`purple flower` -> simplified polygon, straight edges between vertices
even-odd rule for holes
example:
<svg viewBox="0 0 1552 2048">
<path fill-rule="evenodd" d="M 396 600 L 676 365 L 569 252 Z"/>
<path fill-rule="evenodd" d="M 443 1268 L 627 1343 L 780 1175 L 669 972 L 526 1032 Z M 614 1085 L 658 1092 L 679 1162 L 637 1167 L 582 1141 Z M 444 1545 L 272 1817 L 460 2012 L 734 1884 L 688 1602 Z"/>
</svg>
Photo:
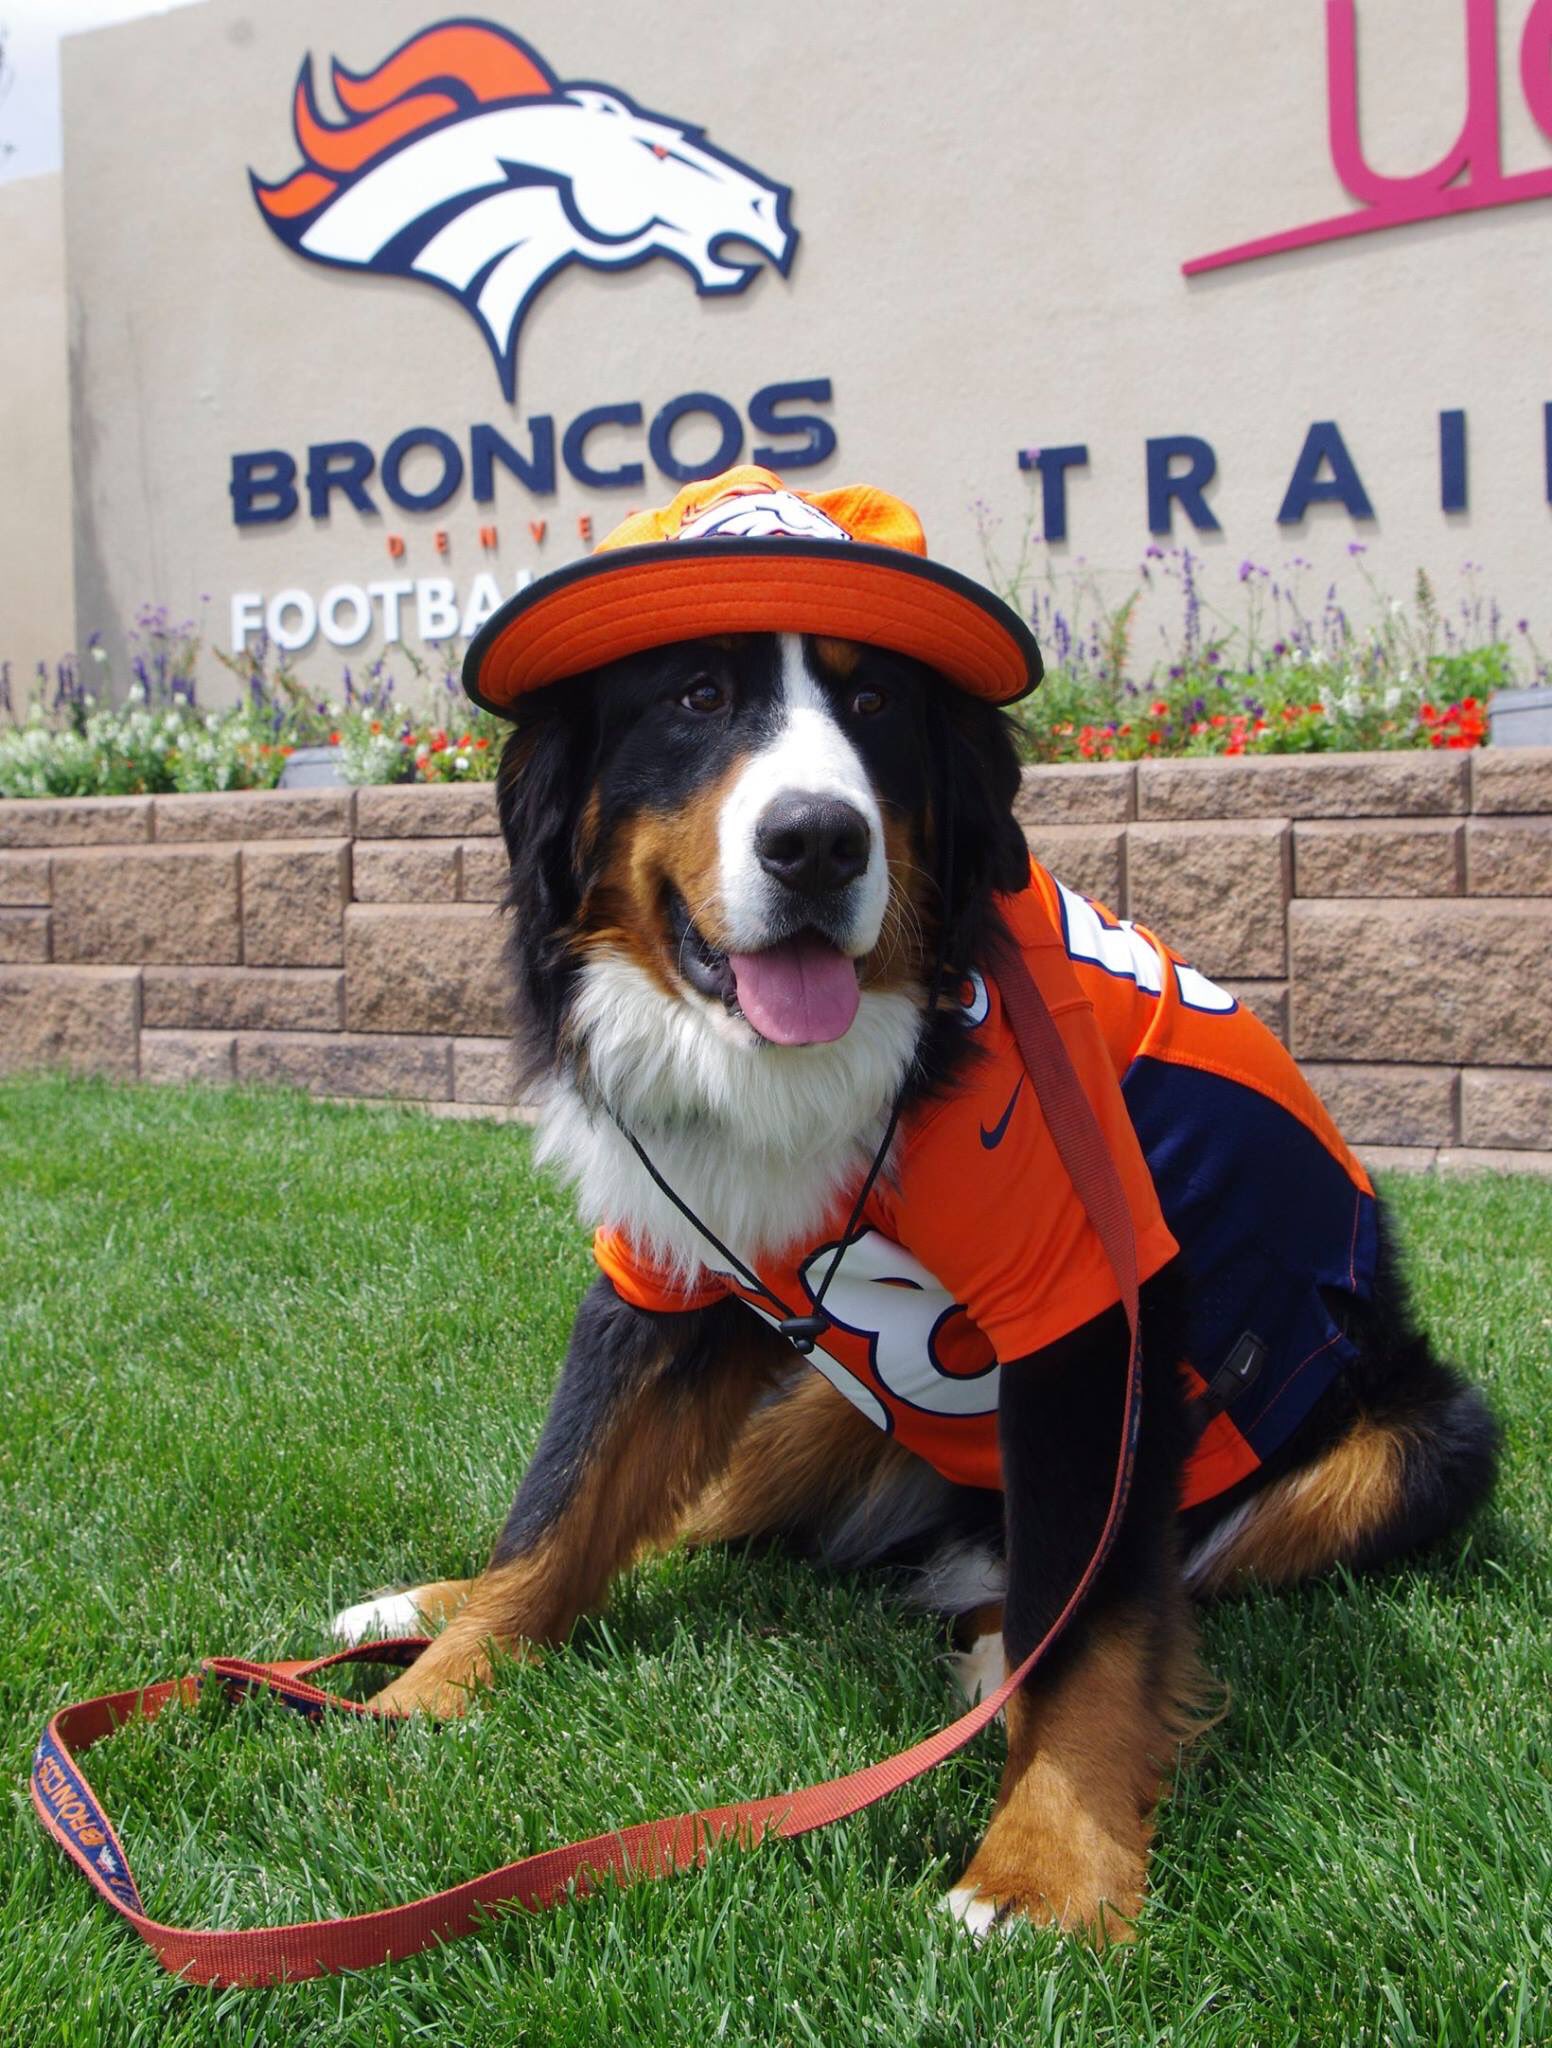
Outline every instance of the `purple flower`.
<svg viewBox="0 0 1552 2048">
<path fill-rule="evenodd" d="M 1350 557 L 1357 557 L 1367 552 L 1365 544 L 1357 541 L 1347 543 L 1347 551 Z"/>
</svg>

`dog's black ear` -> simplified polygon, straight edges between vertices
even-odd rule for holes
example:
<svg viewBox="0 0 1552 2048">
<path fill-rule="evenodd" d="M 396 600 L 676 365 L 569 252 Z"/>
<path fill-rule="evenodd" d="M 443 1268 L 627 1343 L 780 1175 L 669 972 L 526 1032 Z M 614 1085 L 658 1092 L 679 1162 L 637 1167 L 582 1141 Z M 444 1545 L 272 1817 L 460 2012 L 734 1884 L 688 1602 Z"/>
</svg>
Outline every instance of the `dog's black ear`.
<svg viewBox="0 0 1552 2048">
<path fill-rule="evenodd" d="M 1013 723 L 999 708 L 947 684 L 933 693 L 929 729 L 937 771 L 935 803 L 940 874 L 952 838 L 949 962 L 962 967 L 973 957 L 992 894 L 1020 892 L 1029 881 L 1029 849 L 1012 811 L 1021 778 Z"/>
<path fill-rule="evenodd" d="M 582 879 L 577 870 L 578 824 L 589 782 L 587 767 L 592 740 L 592 689 L 587 678 L 576 678 L 521 698 L 500 764 L 496 788 L 498 816 L 508 855 L 510 876 L 506 904 L 513 917 L 511 956 L 516 972 L 517 1024 L 530 1068 L 538 1070 L 552 1061 L 569 990 L 564 938 L 579 907 Z"/>
</svg>

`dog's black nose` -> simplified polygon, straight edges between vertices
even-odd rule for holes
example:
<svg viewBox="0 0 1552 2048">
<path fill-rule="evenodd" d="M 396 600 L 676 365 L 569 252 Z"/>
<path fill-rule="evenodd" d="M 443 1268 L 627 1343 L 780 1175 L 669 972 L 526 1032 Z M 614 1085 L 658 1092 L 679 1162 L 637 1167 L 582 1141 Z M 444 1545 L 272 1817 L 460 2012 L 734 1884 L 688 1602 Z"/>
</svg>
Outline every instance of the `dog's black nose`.
<svg viewBox="0 0 1552 2048">
<path fill-rule="evenodd" d="M 776 796 L 761 816 L 755 830 L 755 852 L 763 870 L 798 894 L 816 896 L 838 889 L 864 873 L 871 849 L 868 821 L 852 804 L 838 798 L 790 792 Z"/>
</svg>

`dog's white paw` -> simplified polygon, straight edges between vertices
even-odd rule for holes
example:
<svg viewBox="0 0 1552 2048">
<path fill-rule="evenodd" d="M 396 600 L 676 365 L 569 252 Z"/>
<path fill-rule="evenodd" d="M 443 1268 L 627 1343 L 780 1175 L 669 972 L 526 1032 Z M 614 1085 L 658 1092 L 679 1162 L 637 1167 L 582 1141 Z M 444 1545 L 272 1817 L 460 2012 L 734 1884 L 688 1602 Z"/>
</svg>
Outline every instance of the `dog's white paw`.
<svg viewBox="0 0 1552 2048">
<path fill-rule="evenodd" d="M 995 1932 L 1006 1936 L 1017 1923 L 1017 1916 L 1004 1911 L 994 1902 L 983 1897 L 974 1887 L 956 1886 L 940 1898 L 937 1907 L 961 1925 L 972 1938 L 979 1943 Z"/>
<path fill-rule="evenodd" d="M 956 1654 L 950 1659 L 954 1678 L 968 1705 L 973 1705 L 1000 1685 L 1006 1674 L 1003 1641 L 1001 1633 L 989 1633 L 978 1638 L 968 1651 Z M 1000 1721 L 1005 1717 L 1000 1713 L 996 1718 Z"/>
<path fill-rule="evenodd" d="M 338 1612 L 331 1623 L 331 1632 L 335 1639 L 349 1647 L 369 1638 L 419 1632 L 420 1616 L 412 1593 L 385 1594 L 357 1604 Z"/>
</svg>

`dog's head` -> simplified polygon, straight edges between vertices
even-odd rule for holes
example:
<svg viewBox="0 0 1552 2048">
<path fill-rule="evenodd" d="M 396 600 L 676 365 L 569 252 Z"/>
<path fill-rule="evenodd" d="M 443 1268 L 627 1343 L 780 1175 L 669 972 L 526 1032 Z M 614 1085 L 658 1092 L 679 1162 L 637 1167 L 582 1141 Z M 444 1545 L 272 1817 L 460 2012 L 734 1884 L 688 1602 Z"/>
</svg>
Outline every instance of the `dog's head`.
<svg viewBox="0 0 1552 2048">
<path fill-rule="evenodd" d="M 497 791 L 511 867 L 521 1032 L 532 1068 L 563 1072 L 588 1095 L 652 1128 L 698 1118 L 738 1122 L 743 1108 L 781 1090 L 873 1109 L 892 1095 L 931 1037 L 929 983 L 941 947 L 950 970 L 967 966 L 994 893 L 1024 886 L 1029 858 L 1011 810 L 1018 768 L 1006 718 L 910 658 L 867 644 L 795 635 L 753 634 L 678 642 L 532 693 L 518 704 Z"/>
</svg>

